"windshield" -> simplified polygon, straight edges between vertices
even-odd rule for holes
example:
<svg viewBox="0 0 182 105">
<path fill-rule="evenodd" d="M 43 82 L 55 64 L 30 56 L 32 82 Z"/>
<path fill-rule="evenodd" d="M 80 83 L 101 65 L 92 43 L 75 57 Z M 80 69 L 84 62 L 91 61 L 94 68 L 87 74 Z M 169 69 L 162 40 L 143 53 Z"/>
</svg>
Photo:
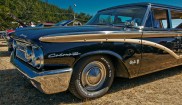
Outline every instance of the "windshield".
<svg viewBox="0 0 182 105">
<path fill-rule="evenodd" d="M 109 25 L 120 26 L 124 26 L 125 24 L 125 22 L 133 21 L 139 26 L 141 26 L 144 15 L 146 11 L 146 8 L 148 7 L 144 7 L 135 6 L 131 7 L 127 7 L 112 9 L 99 12 L 89 21 L 88 22 L 86 25 Z"/>
<path fill-rule="evenodd" d="M 71 22 L 71 20 L 63 20 L 58 23 L 53 26 L 63 26 Z"/>
</svg>

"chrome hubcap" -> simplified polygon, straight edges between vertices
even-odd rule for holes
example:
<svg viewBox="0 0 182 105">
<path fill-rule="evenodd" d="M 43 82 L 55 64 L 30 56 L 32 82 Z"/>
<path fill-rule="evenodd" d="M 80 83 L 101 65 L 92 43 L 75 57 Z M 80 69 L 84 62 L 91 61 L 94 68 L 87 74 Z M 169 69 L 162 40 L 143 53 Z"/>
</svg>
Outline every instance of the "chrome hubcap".
<svg viewBox="0 0 182 105">
<path fill-rule="evenodd" d="M 98 83 L 100 81 L 101 77 L 101 73 L 100 68 L 96 67 L 91 68 L 88 72 L 87 77 L 88 82 L 92 85 L 94 85 Z"/>
<path fill-rule="evenodd" d="M 99 89 L 103 84 L 106 78 L 106 69 L 103 63 L 102 63 L 98 61 L 93 61 L 95 62 L 92 62 L 87 65 L 86 66 L 83 70 L 81 78 L 81 80 L 83 87 L 87 90 L 93 91 Z"/>
</svg>

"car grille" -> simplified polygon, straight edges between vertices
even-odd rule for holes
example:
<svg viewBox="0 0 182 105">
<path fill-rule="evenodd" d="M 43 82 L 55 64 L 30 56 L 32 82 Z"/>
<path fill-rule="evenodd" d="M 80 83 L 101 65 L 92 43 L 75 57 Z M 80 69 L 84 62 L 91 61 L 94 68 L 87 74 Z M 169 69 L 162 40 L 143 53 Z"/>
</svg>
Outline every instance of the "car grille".
<svg viewBox="0 0 182 105">
<path fill-rule="evenodd" d="M 44 59 L 42 49 L 39 47 L 30 43 L 23 42 L 19 41 L 15 41 L 13 45 L 15 46 L 16 50 L 16 57 L 22 60 L 28 64 L 38 69 L 42 69 L 44 64 Z"/>
<path fill-rule="evenodd" d="M 28 44 L 23 42 L 19 42 L 17 41 L 16 55 L 16 57 L 17 57 L 26 62 L 27 62 L 27 59 L 25 58 L 26 48 L 28 45 Z"/>
</svg>

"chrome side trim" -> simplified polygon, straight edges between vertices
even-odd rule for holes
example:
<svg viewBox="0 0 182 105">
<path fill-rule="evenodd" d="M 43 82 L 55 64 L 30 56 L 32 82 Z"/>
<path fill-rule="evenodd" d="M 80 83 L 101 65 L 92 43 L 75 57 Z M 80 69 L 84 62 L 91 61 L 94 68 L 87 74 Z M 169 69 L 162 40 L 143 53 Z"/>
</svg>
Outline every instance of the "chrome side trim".
<svg viewBox="0 0 182 105">
<path fill-rule="evenodd" d="M 146 22 L 151 9 L 151 4 L 149 3 L 147 7 L 147 9 L 143 18 L 142 25 L 142 26 L 146 26 L 145 25 Z"/>
<path fill-rule="evenodd" d="M 111 39 L 118 38 L 137 38 L 141 37 L 141 33 L 140 32 L 136 33 L 131 33 L 133 32 L 129 33 L 111 33 L 106 31 L 105 33 L 101 34 L 87 34 L 75 35 L 59 36 L 50 36 L 40 37 L 39 40 L 43 42 L 78 42 L 76 41 L 80 42 L 78 41 L 83 40 L 85 41 L 91 39 L 108 39 L 113 38 Z"/>
<path fill-rule="evenodd" d="M 178 55 L 175 53 L 170 49 L 164 46 L 150 41 L 142 40 L 142 41 L 139 39 L 92 39 L 94 40 L 90 39 L 92 40 L 86 40 L 86 42 L 117 42 L 130 43 L 139 44 L 151 46 L 157 48 L 158 48 L 167 52 L 172 56 L 177 59 L 181 59 L 182 57 L 182 55 Z M 84 42 L 83 40 L 82 42 Z"/>
<path fill-rule="evenodd" d="M 164 46 L 157 43 L 152 42 L 150 41 L 142 40 L 142 41 L 139 39 L 108 39 L 107 42 L 121 42 L 130 43 L 139 44 L 151 46 L 165 51 L 167 52 L 172 56 L 177 59 L 181 59 L 182 57 L 182 55 L 178 55 L 175 53 L 173 53 L 175 52 L 170 49 Z"/>
<path fill-rule="evenodd" d="M 119 39 L 117 38 L 122 39 L 126 39 L 141 38 L 141 34 L 143 33 L 139 32 L 126 32 L 128 33 L 122 32 L 118 33 L 108 32 L 106 31 L 101 34 L 77 34 L 73 35 L 59 36 L 60 35 L 54 36 L 48 36 L 40 37 L 39 40 L 43 42 L 76 42 L 82 40 L 87 41 L 85 40 L 94 39 Z M 145 31 L 142 37 L 143 38 L 156 38 L 169 37 L 173 37 L 182 36 L 180 33 L 168 32 L 168 33 L 153 31 L 147 31 L 146 33 Z"/>
<path fill-rule="evenodd" d="M 175 53 L 170 49 L 162 45 L 149 41 L 145 40 L 141 40 L 140 37 L 141 33 L 127 33 L 127 36 L 126 33 L 114 33 L 112 34 L 96 34 L 80 35 L 76 35 L 60 36 L 56 36 L 52 37 L 50 36 L 46 37 L 42 37 L 41 36 L 40 41 L 47 42 L 119 42 L 130 43 L 146 45 L 151 46 L 157 48 L 158 48 L 167 52 L 172 56 L 177 59 L 181 59 L 182 57 L 182 55 L 179 55 Z M 173 36 L 171 37 L 178 36 L 179 36 L 179 34 L 169 33 L 168 34 L 164 33 L 146 33 L 141 37 L 145 38 L 150 37 L 148 38 L 155 37 L 166 37 Z M 130 39 L 132 38 L 138 38 L 140 39 Z"/>
<path fill-rule="evenodd" d="M 14 57 L 14 55 L 12 52 L 11 58 L 11 62 L 22 74 L 28 78 L 28 79 L 33 85 L 35 87 L 44 93 L 49 94 L 57 93 L 59 92 L 66 91 L 68 89 L 70 80 L 71 78 L 72 72 L 72 68 L 61 69 L 48 71 L 40 72 L 35 72 L 35 70 L 32 70 L 34 69 L 27 66 L 23 63 Z"/>
</svg>

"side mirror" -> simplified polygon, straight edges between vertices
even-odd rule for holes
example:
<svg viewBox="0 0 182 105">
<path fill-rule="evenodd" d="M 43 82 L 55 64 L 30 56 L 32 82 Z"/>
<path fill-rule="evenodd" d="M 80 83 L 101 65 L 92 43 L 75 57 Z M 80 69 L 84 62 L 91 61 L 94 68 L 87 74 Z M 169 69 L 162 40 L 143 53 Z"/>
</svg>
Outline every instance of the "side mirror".
<svg viewBox="0 0 182 105">
<path fill-rule="evenodd" d="M 136 26 L 138 27 L 133 27 L 140 30 L 143 30 L 144 26 Z"/>
<path fill-rule="evenodd" d="M 138 26 L 138 24 L 134 21 L 127 21 L 126 23 L 125 21 L 125 26 L 128 27 L 129 27 L 141 30 L 145 27 L 143 26 Z"/>
<path fill-rule="evenodd" d="M 134 21 L 126 21 L 125 24 L 126 27 L 137 27 L 139 25 Z"/>
<path fill-rule="evenodd" d="M 126 28 L 127 27 L 133 28 L 141 30 L 145 27 L 143 26 L 138 26 L 138 23 L 142 22 L 141 21 L 141 19 L 139 18 L 134 18 L 136 19 L 126 21 L 125 24 Z"/>
</svg>

